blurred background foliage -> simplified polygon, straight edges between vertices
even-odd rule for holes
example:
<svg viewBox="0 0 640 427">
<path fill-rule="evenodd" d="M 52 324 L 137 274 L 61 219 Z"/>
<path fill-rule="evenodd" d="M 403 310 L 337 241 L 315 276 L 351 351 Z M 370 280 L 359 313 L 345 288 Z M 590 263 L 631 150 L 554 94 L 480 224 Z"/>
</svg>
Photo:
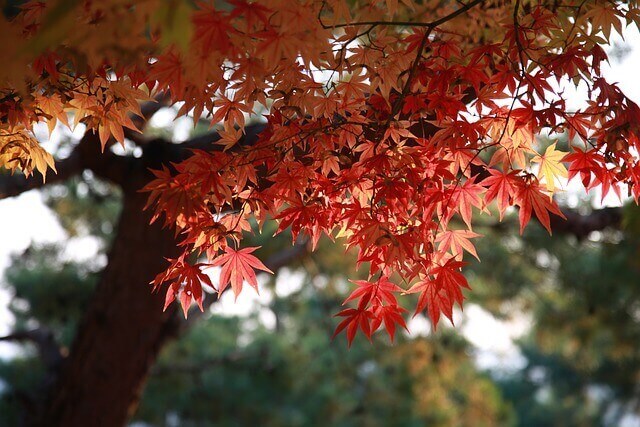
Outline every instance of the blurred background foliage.
<svg viewBox="0 0 640 427">
<path fill-rule="evenodd" d="M 230 315 L 216 310 L 216 303 L 202 315 L 192 310 L 190 325 L 182 336 L 164 349 L 151 374 L 133 421 L 134 425 L 171 426 L 225 426 L 246 425 L 285 426 L 580 426 L 617 425 L 631 414 L 639 414 L 640 380 L 640 208 L 627 206 L 622 228 L 593 233 L 585 240 L 565 235 L 552 237 L 534 223 L 519 237 L 515 215 L 498 224 L 495 217 L 487 217 L 475 230 L 485 236 L 477 241 L 480 264 L 472 259 L 466 271 L 472 286 L 468 304 L 477 304 L 499 319 L 527 318 L 531 328 L 516 342 L 525 362 L 510 367 L 481 369 L 476 361 L 478 351 L 457 328 L 441 327 L 436 333 L 399 334 L 394 345 L 381 336 L 371 343 L 359 336 L 349 350 L 342 336 L 330 341 L 337 320 L 333 318 L 349 287 L 345 277 L 355 277 L 353 256 L 325 240 L 316 253 L 295 260 L 271 278 L 264 277 L 263 289 L 273 297 L 247 315 Z M 87 175 L 46 190 L 46 200 L 70 236 L 94 239 L 99 255 L 83 262 L 68 258 L 60 245 L 33 246 L 14 258 L 2 281 L 11 296 L 10 310 L 15 319 L 13 329 L 18 332 L 45 327 L 57 343 L 68 349 L 104 262 L 120 206 L 120 195 L 109 186 Z M 0 361 L 0 425 L 16 425 L 43 389 L 48 367 L 37 347 L 25 341 L 18 356 Z M 276 255 L 292 245 L 290 234 L 271 237 L 274 230 L 266 230 L 247 245 L 261 245 L 261 259 Z M 277 281 L 301 282 L 286 294 L 277 291 Z M 264 322 L 265 312 L 272 321 Z"/>
</svg>

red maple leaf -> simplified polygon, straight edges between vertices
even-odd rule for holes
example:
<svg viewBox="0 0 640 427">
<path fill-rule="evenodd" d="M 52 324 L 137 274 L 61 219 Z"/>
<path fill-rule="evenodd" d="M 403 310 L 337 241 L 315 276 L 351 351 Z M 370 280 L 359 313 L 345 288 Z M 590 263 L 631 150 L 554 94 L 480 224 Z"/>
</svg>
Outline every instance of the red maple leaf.
<svg viewBox="0 0 640 427">
<path fill-rule="evenodd" d="M 333 339 L 341 332 L 346 329 L 348 345 L 350 347 L 359 327 L 368 339 L 371 339 L 372 332 L 371 321 L 373 315 L 370 310 L 350 308 L 343 310 L 335 315 L 337 317 L 345 317 L 345 319 L 337 326 L 332 338 Z"/>
<path fill-rule="evenodd" d="M 434 268 L 432 272 L 433 278 L 425 277 L 410 288 L 406 293 L 420 293 L 415 313 L 414 315 L 426 309 L 435 331 L 442 312 L 453 324 L 453 306 L 456 302 L 461 308 L 464 297 L 460 288 L 469 288 L 466 278 L 460 271 L 466 263 L 450 258 L 445 263 Z"/>
<path fill-rule="evenodd" d="M 578 147 L 573 147 L 574 151 L 563 158 L 562 161 L 571 163 L 568 169 L 568 179 L 570 180 L 578 174 L 579 174 L 584 187 L 588 190 L 592 188 L 596 183 L 592 183 L 592 172 L 597 177 L 602 170 L 606 169 L 605 162 L 605 158 L 595 149 L 583 151 Z"/>
<path fill-rule="evenodd" d="M 396 323 L 406 330 L 408 330 L 404 319 L 401 314 L 408 311 L 394 303 L 393 305 L 382 305 L 374 307 L 374 318 L 371 325 L 371 330 L 376 331 L 382 323 L 384 324 L 386 331 L 390 338 L 391 342 L 394 342 Z"/>
<path fill-rule="evenodd" d="M 479 209 L 482 209 L 482 202 L 480 196 L 486 189 L 480 185 L 475 183 L 475 176 L 469 179 L 468 179 L 454 190 L 452 200 L 456 207 L 455 209 L 459 212 L 463 220 L 470 230 L 472 227 L 471 221 L 472 217 L 472 207 L 474 206 Z"/>
<path fill-rule="evenodd" d="M 520 233 L 522 234 L 531 217 L 532 210 L 542 225 L 547 229 L 550 234 L 552 233 L 550 222 L 549 212 L 566 219 L 564 215 L 560 210 L 555 202 L 536 181 L 532 181 L 519 186 L 516 198 L 516 204 L 520 206 L 519 218 L 520 222 Z"/>
<path fill-rule="evenodd" d="M 261 270 L 273 274 L 273 272 L 269 269 L 256 257 L 250 254 L 260 247 L 248 247 L 236 251 L 232 247 L 227 247 L 224 254 L 215 259 L 212 264 L 214 266 L 222 266 L 219 284 L 219 293 L 222 293 L 230 283 L 236 298 L 242 290 L 243 282 L 245 281 L 258 292 L 256 274 L 254 270 Z"/>
<path fill-rule="evenodd" d="M 520 171 L 512 171 L 507 173 L 494 169 L 489 169 L 490 176 L 486 178 L 482 181 L 482 185 L 486 186 L 487 190 L 485 196 L 485 202 L 489 203 L 496 199 L 500 218 L 501 221 L 505 211 L 511 204 L 510 199 L 516 194 L 516 184 L 519 180 L 517 174 Z"/>
<path fill-rule="evenodd" d="M 360 299 L 358 306 L 360 308 L 366 307 L 372 300 L 376 299 L 380 302 L 385 302 L 388 304 L 398 304 L 393 292 L 401 292 L 402 288 L 389 281 L 387 276 L 382 276 L 377 282 L 371 282 L 362 280 L 350 281 L 358 286 L 344 301 L 343 305 L 355 299 Z"/>
<path fill-rule="evenodd" d="M 164 310 L 166 310 L 170 304 L 178 298 L 181 304 L 186 319 L 189 308 L 193 299 L 196 302 L 201 311 L 203 311 L 202 299 L 203 301 L 202 285 L 203 283 L 214 289 L 215 289 L 208 275 L 202 272 L 201 268 L 205 264 L 198 264 L 192 265 L 184 261 L 184 255 L 177 259 L 173 260 L 170 266 L 164 272 L 157 275 L 155 279 L 151 282 L 156 290 L 164 282 L 170 281 L 171 283 L 167 290 L 165 299 Z"/>
</svg>

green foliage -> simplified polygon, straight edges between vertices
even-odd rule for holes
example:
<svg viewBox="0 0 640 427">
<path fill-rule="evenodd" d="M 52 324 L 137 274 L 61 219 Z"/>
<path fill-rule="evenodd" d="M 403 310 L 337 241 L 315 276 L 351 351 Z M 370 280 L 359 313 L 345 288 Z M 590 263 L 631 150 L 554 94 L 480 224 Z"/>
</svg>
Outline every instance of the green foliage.
<svg viewBox="0 0 640 427">
<path fill-rule="evenodd" d="M 18 426 L 23 424 L 22 421 L 26 416 L 26 412 L 41 391 L 42 381 L 45 376 L 45 370 L 39 358 L 27 352 L 27 355 L 10 360 L 4 360 L 0 359 L 0 425 L 5 426 Z"/>
<path fill-rule="evenodd" d="M 14 331 L 25 331 L 37 328 L 43 328 L 52 333 L 63 354 L 67 352 L 75 334 L 76 328 L 85 308 L 90 301 L 98 275 L 85 265 L 60 259 L 61 248 L 56 245 L 46 245 L 41 247 L 30 247 L 19 256 L 14 256 L 11 265 L 5 272 L 6 286 L 12 294 L 9 310 L 15 318 Z M 46 383 L 51 377 L 45 368 L 35 345 L 26 341 L 20 356 L 9 360 L 0 360 L 0 425 L 5 426 L 23 425 L 22 421 L 32 406 L 44 395 Z"/>
<path fill-rule="evenodd" d="M 76 325 L 92 295 L 97 278 L 97 274 L 85 265 L 60 259 L 61 248 L 56 245 L 47 245 L 40 247 L 30 247 L 19 256 L 14 256 L 12 265 L 5 271 L 5 278 L 13 294 L 13 298 L 8 307 L 15 318 L 15 329 L 25 330 L 42 325 L 55 332 L 56 338 L 64 345 L 69 345 L 72 341 Z"/>
<path fill-rule="evenodd" d="M 172 414 L 185 426 L 214 426 L 255 425 L 255 419 L 265 426 L 387 426 L 391 425 L 414 426 L 476 426 L 511 425 L 514 418 L 493 382 L 476 370 L 468 356 L 469 345 L 456 334 L 441 334 L 432 338 L 401 338 L 393 347 L 380 338 L 372 345 L 364 340 L 356 340 L 350 351 L 341 342 L 329 343 L 333 325 L 327 319 L 328 310 L 335 306 L 336 299 L 331 297 L 331 285 L 310 291 L 309 283 L 299 291 L 283 298 L 276 297 L 267 309 L 277 317 L 275 329 L 268 329 L 258 323 L 257 318 L 241 319 L 212 316 L 191 329 L 189 333 L 166 349 L 156 367 L 144 395 L 138 418 L 161 426 Z M 180 390 L 180 394 L 168 394 L 166 390 Z"/>
<path fill-rule="evenodd" d="M 636 285 L 640 267 L 638 260 L 640 244 L 640 210 L 635 206 L 627 206 L 624 211 L 624 227 L 622 231 L 611 230 L 595 233 L 589 239 L 579 240 L 571 236 L 557 236 L 550 238 L 541 227 L 530 227 L 522 238 L 490 231 L 478 249 L 483 262 L 470 267 L 470 274 L 478 278 L 471 283 L 480 285 L 480 290 L 472 296 L 501 316 L 520 316 L 524 313 L 532 318 L 532 329 L 518 344 L 528 363 L 523 370 L 499 379 L 504 395 L 514 406 L 521 426 L 548 426 L 617 425 L 626 411 L 625 406 L 637 400 L 640 374 L 640 328 L 637 320 L 640 306 L 640 288 Z"/>
</svg>

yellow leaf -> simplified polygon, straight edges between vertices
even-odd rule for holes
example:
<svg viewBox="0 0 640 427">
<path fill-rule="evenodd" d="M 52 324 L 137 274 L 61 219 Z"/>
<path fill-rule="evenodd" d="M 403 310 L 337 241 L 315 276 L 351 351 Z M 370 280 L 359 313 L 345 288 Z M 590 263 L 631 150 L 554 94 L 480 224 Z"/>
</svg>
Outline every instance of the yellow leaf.
<svg viewBox="0 0 640 427">
<path fill-rule="evenodd" d="M 40 95 L 35 98 L 39 109 L 44 113 L 50 135 L 52 133 L 58 120 L 68 127 L 69 127 L 68 118 L 64 110 L 64 104 L 61 100 L 60 95 L 54 93 L 53 95 L 45 96 Z"/>
<path fill-rule="evenodd" d="M 44 182 L 47 169 L 50 168 L 56 173 L 54 158 L 44 149 L 39 144 L 26 129 L 19 127 L 4 132 L 0 131 L 0 167 L 3 167 L 13 172 L 19 168 L 28 178 L 36 169 L 43 177 Z"/>
<path fill-rule="evenodd" d="M 557 143 L 552 143 L 546 150 L 544 155 L 540 156 L 535 156 L 532 161 L 540 164 L 540 168 L 538 173 L 538 177 L 544 177 L 546 188 L 551 192 L 553 192 L 555 188 L 555 178 L 567 178 L 568 172 L 564 165 L 560 162 L 566 153 L 555 149 Z"/>
<path fill-rule="evenodd" d="M 31 140 L 29 157 L 30 157 L 31 168 L 37 170 L 42 176 L 44 182 L 46 178 L 46 172 L 48 168 L 50 168 L 57 173 L 54 160 L 51 154 L 44 149 L 34 140 Z"/>
</svg>

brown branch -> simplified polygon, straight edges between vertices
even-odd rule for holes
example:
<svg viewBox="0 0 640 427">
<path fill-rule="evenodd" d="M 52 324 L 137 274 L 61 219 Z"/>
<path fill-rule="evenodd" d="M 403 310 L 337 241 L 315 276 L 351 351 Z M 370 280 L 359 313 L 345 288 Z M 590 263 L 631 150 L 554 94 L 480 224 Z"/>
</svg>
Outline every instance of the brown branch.
<svg viewBox="0 0 640 427">
<path fill-rule="evenodd" d="M 32 342 L 37 347 L 40 357 L 45 365 L 49 369 L 56 369 L 63 360 L 63 355 L 59 346 L 50 330 L 45 328 L 40 328 L 28 331 L 18 331 L 6 336 L 0 337 L 0 341 Z"/>
<path fill-rule="evenodd" d="M 409 75 L 400 95 L 396 101 L 395 101 L 386 126 L 387 129 L 391 120 L 399 113 L 402 108 L 405 98 L 409 92 L 418 69 L 419 64 L 422 59 L 422 56 L 433 27 L 430 27 L 423 36 L 417 51 L 416 56 L 409 71 Z"/>
<path fill-rule="evenodd" d="M 153 100 L 142 104 L 140 108 L 142 116 L 133 115 L 132 118 L 133 123 L 141 130 L 144 131 L 145 127 L 148 122 L 159 110 L 168 106 L 171 99 L 168 92 L 162 92 L 156 96 Z M 124 133 L 125 137 L 138 145 L 143 145 L 149 141 L 145 139 L 143 134 L 127 128 L 124 128 Z"/>
<path fill-rule="evenodd" d="M 147 141 L 141 146 L 143 150 L 142 159 L 126 158 L 129 163 L 128 169 L 136 168 L 149 169 L 158 169 L 164 165 L 168 166 L 173 163 L 178 163 L 185 160 L 193 155 L 193 150 L 201 150 L 209 152 L 221 152 L 224 146 L 214 144 L 221 138 L 217 131 L 213 131 L 205 134 L 199 135 L 178 144 L 163 138 L 155 138 Z M 247 125 L 244 129 L 245 134 L 235 146 L 230 151 L 236 151 L 253 146 L 257 142 L 259 133 L 265 128 L 264 124 Z M 142 187 L 145 183 L 140 183 L 138 189 Z"/>
<path fill-rule="evenodd" d="M 319 16 L 319 22 L 324 29 L 340 28 L 358 26 L 406 26 L 421 27 L 434 28 L 447 22 L 462 14 L 477 5 L 484 2 L 484 0 L 475 0 L 464 5 L 455 11 L 441 18 L 434 21 L 428 22 L 400 21 L 361 21 L 357 22 L 332 25 L 328 26 L 322 22 Z"/>
<path fill-rule="evenodd" d="M 63 182 L 68 179 L 79 174 L 88 169 L 95 173 L 98 177 L 112 182 L 121 186 L 125 186 L 130 178 L 132 171 L 136 169 L 140 160 L 130 156 L 119 156 L 108 150 L 102 153 L 98 135 L 91 131 L 87 131 L 73 150 L 70 156 L 57 162 L 56 167 L 57 173 L 48 172 L 45 182 L 40 175 L 32 175 L 27 178 L 22 174 L 0 174 L 0 200 L 6 198 L 13 197 L 30 190 L 41 188 L 47 185 Z"/>
<path fill-rule="evenodd" d="M 266 259 L 264 263 L 268 268 L 276 273 L 280 269 L 289 265 L 294 261 L 298 260 L 309 254 L 310 251 L 308 239 L 301 237 L 299 237 L 297 241 L 292 246 L 273 255 Z"/>
<path fill-rule="evenodd" d="M 124 187 L 127 183 L 133 170 L 137 167 L 136 164 L 141 160 L 131 156 L 120 156 L 113 153 L 107 146 L 102 153 L 98 135 L 92 131 L 87 131 L 75 148 L 73 155 L 79 155 L 82 170 L 89 169 L 101 178 Z"/>
<path fill-rule="evenodd" d="M 582 214 L 572 208 L 560 208 L 566 219 L 550 213 L 550 226 L 554 235 L 570 235 L 575 237 L 579 240 L 587 239 L 590 233 L 607 229 L 620 230 L 622 225 L 623 211 L 623 207 L 607 207 L 594 210 L 586 214 Z M 506 231 L 517 222 L 517 219 L 493 223 L 490 227 L 496 230 Z M 540 222 L 534 214 L 532 217 L 536 222 Z"/>
<path fill-rule="evenodd" d="M 0 200 L 6 198 L 13 197 L 30 190 L 40 188 L 47 185 L 64 181 L 71 177 L 81 173 L 84 168 L 81 161 L 79 154 L 74 151 L 69 157 L 57 163 L 57 173 L 48 172 L 46 183 L 40 175 L 33 175 L 27 178 L 21 173 L 11 174 L 0 174 Z"/>
<path fill-rule="evenodd" d="M 223 146 L 214 144 L 221 138 L 217 131 L 213 131 L 202 135 L 199 135 L 189 139 L 178 145 L 174 144 L 181 149 L 198 149 L 208 151 L 222 151 Z M 240 140 L 232 149 L 240 149 L 244 147 L 250 147 L 257 142 L 258 136 L 266 127 L 266 125 L 262 123 L 247 125 L 244 129 L 244 134 Z"/>
<path fill-rule="evenodd" d="M 565 234 L 572 235 L 581 240 L 587 238 L 589 234 L 595 231 L 601 231 L 608 228 L 618 229 L 622 226 L 623 211 L 621 207 L 608 207 L 595 210 L 588 214 L 581 214 L 569 208 L 563 208 L 562 211 L 566 218 L 566 221 L 560 217 L 552 214 L 550 223 L 553 234 Z"/>
<path fill-rule="evenodd" d="M 69 157 L 56 162 L 57 173 L 49 172 L 45 181 L 40 175 L 35 174 L 28 177 L 20 173 L 11 174 L 7 173 L 0 174 L 0 200 L 19 195 L 27 191 L 40 188 L 46 185 L 62 182 L 81 173 L 86 169 L 90 169 L 98 176 L 118 184 L 123 184 L 127 180 L 130 170 L 134 167 L 135 159 L 130 157 L 116 155 L 107 149 L 102 154 L 98 134 L 88 130 L 83 136 Z M 154 101 L 143 104 L 141 108 L 143 117 L 133 117 L 134 122 L 140 127 L 160 109 L 167 105 L 168 96 L 160 95 Z M 125 135 L 132 140 L 139 139 L 140 134 L 127 129 Z M 116 141 L 110 141 L 110 146 Z"/>
</svg>

